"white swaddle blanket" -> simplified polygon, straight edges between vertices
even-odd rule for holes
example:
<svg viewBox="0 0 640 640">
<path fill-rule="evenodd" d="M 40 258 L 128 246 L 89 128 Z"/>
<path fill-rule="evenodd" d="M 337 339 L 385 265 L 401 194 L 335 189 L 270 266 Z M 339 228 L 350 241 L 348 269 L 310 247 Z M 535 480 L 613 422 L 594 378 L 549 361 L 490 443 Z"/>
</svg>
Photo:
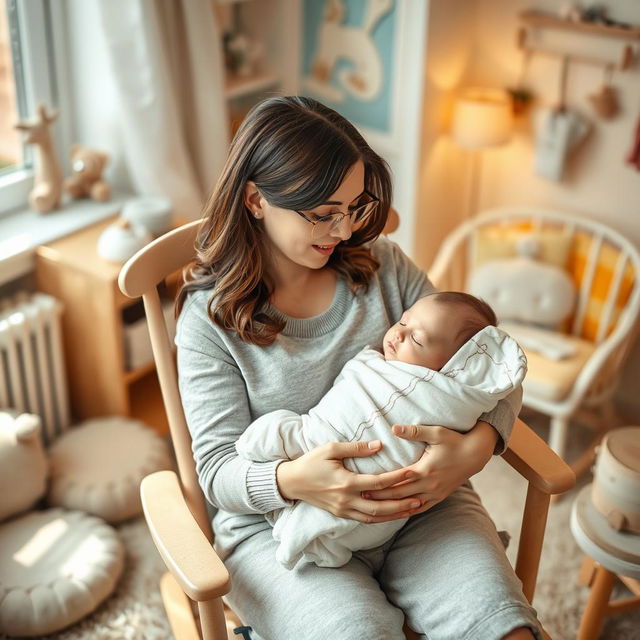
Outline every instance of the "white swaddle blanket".
<svg viewBox="0 0 640 640">
<path fill-rule="evenodd" d="M 370 457 L 344 459 L 344 466 L 352 472 L 370 474 L 397 469 L 414 463 L 424 452 L 424 443 L 405 440 L 394 435 L 390 427 L 395 424 L 441 425 L 460 431 L 470 431 L 481 414 L 494 408 L 497 402 L 521 383 L 526 372 L 526 357 L 516 342 L 500 329 L 490 326 L 480 331 L 462 346 L 439 372 L 423 367 L 396 361 L 386 361 L 380 352 L 367 347 L 346 363 L 331 388 L 318 404 L 303 415 L 283 410 L 268 413 L 250 424 L 236 443 L 238 454 L 246 459 L 263 462 L 285 458 L 293 459 L 326 442 L 347 442 L 380 439 L 383 445 L 380 452 Z M 371 548 L 382 544 L 404 525 L 406 519 L 383 523 L 365 524 L 335 516 L 329 512 L 299 500 L 295 505 L 268 513 L 267 518 L 273 526 L 273 537 L 279 541 L 277 560 L 290 569 L 300 562 L 335 567 L 346 564 L 355 550 Z"/>
</svg>

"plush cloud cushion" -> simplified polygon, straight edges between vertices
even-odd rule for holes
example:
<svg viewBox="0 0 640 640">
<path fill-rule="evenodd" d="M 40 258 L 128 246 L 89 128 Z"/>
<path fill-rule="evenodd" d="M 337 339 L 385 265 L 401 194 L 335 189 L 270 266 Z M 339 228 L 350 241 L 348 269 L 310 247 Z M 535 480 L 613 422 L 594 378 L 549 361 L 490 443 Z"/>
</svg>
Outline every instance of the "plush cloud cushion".
<svg viewBox="0 0 640 640">
<path fill-rule="evenodd" d="M 121 521 L 142 513 L 139 491 L 140 482 L 146 475 L 159 470 L 172 468 L 167 445 L 157 434 L 140 422 L 123 417 L 108 417 L 89 420 L 71 429 L 57 440 L 50 449 L 51 484 L 48 500 L 51 505 L 86 511 L 113 523 Z"/>
<path fill-rule="evenodd" d="M 536 230 L 530 222 L 518 222 L 514 223 L 491 225 L 478 230 L 474 236 L 471 268 L 490 260 L 512 257 L 518 255 L 518 247 L 524 237 L 532 238 L 540 245 L 540 252 L 536 257 L 539 261 L 566 269 L 577 290 L 581 291 L 587 263 L 595 241 L 591 234 L 583 232 L 572 234 L 561 229 L 547 228 Z M 584 318 L 577 332 L 579 336 L 589 341 L 595 341 L 603 318 L 603 305 L 609 290 L 621 252 L 619 248 L 605 241 L 600 249 L 592 286 L 590 291 L 581 293 L 581 297 L 585 296 L 586 305 Z M 622 313 L 628 302 L 637 276 L 631 264 L 627 263 L 609 324 L 604 333 L 608 335 L 614 330 Z M 573 320 L 570 315 L 563 330 L 569 333 Z"/>
<path fill-rule="evenodd" d="M 98 518 L 79 512 L 51 509 L 44 511 L 35 511 L 0 524 L 0 632 L 15 637 L 40 637 L 74 623 L 92 611 L 112 592 L 123 569 L 124 550 L 115 530 Z"/>
<path fill-rule="evenodd" d="M 514 320 L 531 323 L 552 328 L 560 328 L 562 322 L 573 310 L 576 294 L 573 283 L 565 271 L 555 266 L 524 257 L 514 257 L 486 262 L 470 273 L 467 291 L 487 302 L 500 320 Z"/>
</svg>

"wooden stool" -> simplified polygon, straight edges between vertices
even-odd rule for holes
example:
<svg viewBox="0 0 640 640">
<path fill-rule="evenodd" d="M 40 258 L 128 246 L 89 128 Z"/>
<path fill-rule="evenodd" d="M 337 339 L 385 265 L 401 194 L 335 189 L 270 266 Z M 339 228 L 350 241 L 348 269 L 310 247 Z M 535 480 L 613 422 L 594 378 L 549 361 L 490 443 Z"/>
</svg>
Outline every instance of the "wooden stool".
<svg viewBox="0 0 640 640">
<path fill-rule="evenodd" d="M 588 485 L 581 490 L 573 506 L 571 516 L 571 531 L 577 543 L 586 555 L 580 574 L 579 581 L 591 590 L 582 618 L 578 634 L 577 640 L 594 640 L 598 637 L 605 617 L 640 608 L 640 535 L 626 532 L 619 532 L 611 528 L 604 516 L 599 513 L 592 504 L 591 495 L 592 486 Z M 632 597 L 609 602 L 615 578 L 619 579 L 636 595 Z"/>
</svg>

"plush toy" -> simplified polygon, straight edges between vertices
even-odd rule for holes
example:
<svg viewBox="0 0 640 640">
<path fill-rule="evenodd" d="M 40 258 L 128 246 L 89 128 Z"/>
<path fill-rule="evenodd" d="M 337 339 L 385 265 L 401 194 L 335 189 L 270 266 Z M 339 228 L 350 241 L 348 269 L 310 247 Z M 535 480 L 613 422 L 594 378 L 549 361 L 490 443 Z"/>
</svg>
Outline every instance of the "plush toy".
<svg viewBox="0 0 640 640">
<path fill-rule="evenodd" d="M 45 492 L 49 466 L 43 448 L 40 437 L 40 421 L 37 416 L 30 414 L 20 414 L 6 410 L 0 410 L 0 496 L 0 520 L 29 509 Z"/>
<path fill-rule="evenodd" d="M 563 322 L 573 310 L 576 297 L 575 287 L 568 273 L 560 267 L 537 260 L 540 250 L 540 244 L 533 235 L 525 235 L 518 243 L 518 256 L 494 260 L 483 263 L 471 272 L 467 286 L 468 291 L 491 305 L 503 329 L 512 335 L 523 348 L 538 352 L 548 358 L 558 360 L 572 356 L 576 349 L 565 340 L 560 331 Z"/>
<path fill-rule="evenodd" d="M 29 195 L 29 203 L 32 210 L 42 213 L 46 213 L 60 207 L 63 182 L 63 175 L 56 156 L 51 131 L 51 126 L 58 116 L 57 112 L 47 113 L 45 106 L 39 105 L 37 117 L 31 121 L 22 121 L 16 124 L 15 129 L 25 132 L 24 143 L 36 146 L 34 186 Z"/>
<path fill-rule="evenodd" d="M 72 174 L 64 183 L 64 188 L 73 198 L 90 197 L 94 200 L 102 202 L 108 201 L 110 197 L 110 185 L 102 178 L 102 174 L 109 157 L 106 153 L 79 145 L 73 145 L 70 150 Z"/>
<path fill-rule="evenodd" d="M 50 465 L 40 439 L 40 420 L 37 416 L 0 409 L 0 636 L 40 638 L 70 625 L 91 612 L 113 591 L 124 567 L 124 548 L 116 531 L 99 518 L 80 511 L 56 508 L 44 509 L 31 509 L 46 493 Z"/>
</svg>

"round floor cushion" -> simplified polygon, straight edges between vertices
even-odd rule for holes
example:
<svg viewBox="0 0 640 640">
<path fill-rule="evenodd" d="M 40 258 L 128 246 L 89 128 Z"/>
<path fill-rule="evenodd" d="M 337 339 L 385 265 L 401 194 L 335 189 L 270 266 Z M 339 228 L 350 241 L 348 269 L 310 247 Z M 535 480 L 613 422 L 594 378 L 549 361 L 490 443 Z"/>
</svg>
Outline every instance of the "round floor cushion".
<svg viewBox="0 0 640 640">
<path fill-rule="evenodd" d="M 51 633 L 74 623 L 92 611 L 113 591 L 124 565 L 124 549 L 116 531 L 99 518 L 80 512 L 55 508 L 44 511 L 35 511 L 0 524 L 0 632 L 15 637 L 33 637 Z"/>
<path fill-rule="evenodd" d="M 142 509 L 139 492 L 140 483 L 145 476 L 156 471 L 171 468 L 168 446 L 155 432 L 141 422 L 121 417 L 107 417 L 90 420 L 73 427 L 49 448 L 51 472 L 51 482 L 48 500 L 51 505 L 84 511 L 98 516 L 111 523 L 116 523 L 140 514 Z"/>
</svg>

